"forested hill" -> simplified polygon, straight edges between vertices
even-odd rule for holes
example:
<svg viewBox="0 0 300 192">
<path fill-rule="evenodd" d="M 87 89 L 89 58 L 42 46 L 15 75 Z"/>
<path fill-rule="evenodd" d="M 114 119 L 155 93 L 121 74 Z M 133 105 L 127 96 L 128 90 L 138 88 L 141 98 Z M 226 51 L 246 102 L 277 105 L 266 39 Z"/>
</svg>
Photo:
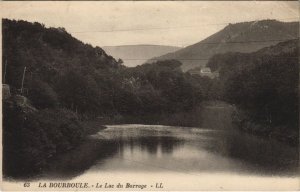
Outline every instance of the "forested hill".
<svg viewBox="0 0 300 192">
<path fill-rule="evenodd" d="M 182 64 L 174 60 L 158 62 L 156 64 L 133 68 L 127 68 L 110 56 L 109 56 L 99 47 L 92 47 L 91 45 L 85 44 L 74 38 L 62 28 L 46 28 L 42 24 L 23 21 L 14 21 L 3 19 L 3 78 L 6 66 L 5 84 L 10 85 L 13 93 L 20 89 L 22 80 L 22 76 L 25 66 L 26 68 L 24 86 L 26 95 L 35 107 L 39 109 L 59 107 L 65 108 L 89 116 L 106 116 L 120 114 L 152 114 L 165 113 L 189 109 L 197 102 L 201 101 L 201 96 L 207 95 L 203 91 L 206 89 L 208 80 L 182 73 L 181 70 L 173 70 Z M 154 102 L 150 102 L 154 98 L 158 99 Z M 170 89 L 168 93 L 165 88 Z"/>
<path fill-rule="evenodd" d="M 3 51 L 2 66 L 2 81 L 10 86 L 11 96 L 3 99 L 3 174 L 10 177 L 27 177 L 44 171 L 51 163 L 55 157 L 68 151 L 84 140 L 86 135 L 96 131 L 100 126 L 93 128 L 81 125 L 79 115 L 100 114 L 107 110 L 111 111 L 110 92 L 104 94 L 102 90 L 110 90 L 112 86 L 108 83 L 111 75 L 121 67 L 112 57 L 107 55 L 101 48 L 85 44 L 74 38 L 62 28 L 46 28 L 42 24 L 3 19 L 2 24 Z M 23 93 L 20 91 L 23 73 L 25 74 Z"/>
<path fill-rule="evenodd" d="M 57 81 L 60 75 L 71 70 L 80 71 L 87 74 L 87 71 L 106 70 L 119 67 L 115 59 L 108 55 L 99 47 L 93 47 L 78 40 L 73 37 L 62 28 L 47 28 L 38 22 L 32 23 L 25 21 L 19 21 L 3 19 L 2 29 L 3 39 L 3 62 L 7 64 L 7 69 L 6 80 L 5 82 L 16 88 L 20 88 L 21 79 L 24 67 L 27 67 L 26 83 L 31 79 L 40 79 L 43 81 Z"/>
<path fill-rule="evenodd" d="M 298 30 L 299 28 L 299 22 L 282 22 L 274 20 L 261 20 L 263 21 L 241 22 L 243 23 L 230 24 L 220 31 L 199 42 L 195 44 L 179 50 L 175 52 L 170 53 L 153 59 L 156 60 L 175 59 L 180 61 L 183 63 L 182 68 L 185 71 L 197 67 L 202 67 L 206 65 L 211 56 L 218 53 L 233 52 L 242 52 L 247 53 L 251 52 L 256 51 L 262 48 L 277 44 L 279 42 L 288 40 L 298 38 L 299 34 Z"/>
<path fill-rule="evenodd" d="M 233 70 L 243 69 L 252 66 L 256 63 L 263 63 L 263 61 L 278 59 L 279 60 L 287 60 L 294 59 L 294 60 L 298 58 L 299 40 L 295 39 L 296 40 L 291 40 L 279 43 L 275 45 L 263 48 L 255 52 L 250 53 L 230 52 L 215 55 L 211 57 L 207 64 L 207 67 L 210 67 L 212 71 L 220 71 L 224 72 L 224 70 L 228 71 Z M 282 63 L 282 67 L 286 67 L 288 68 L 287 64 Z"/>
<path fill-rule="evenodd" d="M 4 72 L 6 71 L 4 82 L 10 85 L 12 92 L 16 92 L 16 90 L 21 88 L 22 76 L 25 66 L 26 68 L 24 88 L 29 90 L 27 95 L 37 108 L 46 108 L 60 105 L 75 110 L 82 112 L 96 112 L 100 106 L 107 105 L 106 101 L 97 99 L 100 97 L 109 97 L 109 95 L 101 95 L 99 88 L 106 90 L 112 89 L 107 82 L 111 78 L 110 75 L 122 67 L 114 58 L 108 55 L 99 47 L 93 47 L 78 40 L 73 37 L 62 28 L 47 28 L 38 22 L 32 23 L 25 21 L 19 21 L 4 19 L 2 20 L 3 48 L 3 65 L 2 76 L 4 79 Z"/>
<path fill-rule="evenodd" d="M 238 121 L 242 129 L 261 135 L 275 136 L 279 139 L 292 143 L 295 145 L 299 142 L 299 97 L 298 93 L 299 71 L 299 40 L 292 40 L 279 43 L 277 45 L 268 47 L 252 53 L 227 53 L 216 55 L 207 63 L 211 69 L 219 71 L 220 75 L 219 79 L 220 83 L 219 89 L 222 94 L 223 99 L 228 102 L 236 105 L 244 113 L 238 113 Z"/>
</svg>

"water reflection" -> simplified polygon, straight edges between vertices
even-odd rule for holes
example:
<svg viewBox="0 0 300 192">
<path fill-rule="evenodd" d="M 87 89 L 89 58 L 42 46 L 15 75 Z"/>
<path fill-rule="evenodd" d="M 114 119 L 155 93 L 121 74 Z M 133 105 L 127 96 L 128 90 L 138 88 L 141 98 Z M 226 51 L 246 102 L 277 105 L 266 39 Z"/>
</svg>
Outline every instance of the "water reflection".
<svg viewBox="0 0 300 192">
<path fill-rule="evenodd" d="M 165 126 L 124 125 L 122 126 L 112 126 L 107 129 L 100 132 L 92 137 L 90 143 L 80 146 L 79 148 L 59 159 L 51 169 L 53 173 L 70 177 L 91 172 L 107 172 L 120 171 L 135 172 L 139 171 L 146 172 L 155 172 L 172 171 L 197 174 L 205 172 L 220 172 L 249 174 L 278 175 L 293 175 L 297 174 L 298 160 L 298 151 L 296 147 L 291 147 L 281 143 L 272 140 L 259 138 L 233 130 L 214 130 L 194 128 L 171 127 Z"/>
<path fill-rule="evenodd" d="M 292 147 L 283 143 L 271 139 L 261 138 L 254 136 L 241 132 L 234 130 L 229 131 L 231 132 L 224 132 L 220 134 L 215 134 L 214 137 L 213 142 L 207 143 L 203 145 L 205 149 L 233 159 L 237 159 L 242 161 L 246 164 L 252 167 L 250 171 L 266 174 L 271 174 L 282 175 L 289 174 L 293 175 L 298 173 L 299 169 L 298 168 L 299 157 L 298 155 L 299 151 L 297 147 Z"/>
<path fill-rule="evenodd" d="M 175 137 L 165 136 L 144 136 L 140 137 L 132 137 L 124 139 L 120 138 L 114 142 L 118 143 L 119 151 L 122 153 L 128 149 L 128 147 L 132 154 L 133 152 L 137 147 L 142 151 L 146 151 L 152 155 L 156 155 L 160 152 L 164 154 L 172 153 L 174 149 L 178 147 L 183 144 L 183 140 Z"/>
</svg>

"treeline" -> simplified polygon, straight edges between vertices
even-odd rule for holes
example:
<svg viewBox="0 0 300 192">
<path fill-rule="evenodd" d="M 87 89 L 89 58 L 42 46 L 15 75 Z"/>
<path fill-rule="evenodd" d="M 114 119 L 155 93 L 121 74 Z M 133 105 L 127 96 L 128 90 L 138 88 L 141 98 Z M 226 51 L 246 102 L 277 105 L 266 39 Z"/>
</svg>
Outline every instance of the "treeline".
<svg viewBox="0 0 300 192">
<path fill-rule="evenodd" d="M 299 53 L 298 40 L 292 40 L 283 42 L 271 47 L 265 48 L 253 53 L 228 53 L 216 55 L 209 61 L 208 65 L 213 71 L 218 70 L 220 73 L 220 84 L 219 89 L 222 90 L 222 96 L 224 100 L 237 106 L 238 110 L 235 115 L 234 119 L 240 128 L 252 133 L 276 138 L 294 145 L 298 144 L 299 136 L 299 129 L 298 125 L 299 111 L 299 99 L 298 92 L 299 70 L 298 55 Z"/>
<path fill-rule="evenodd" d="M 122 71 L 123 81 L 121 87 L 134 97 L 132 100 L 136 103 L 129 103 L 128 110 L 123 112 L 129 113 L 142 114 L 165 113 L 169 114 L 171 113 L 184 111 L 192 109 L 196 105 L 200 103 L 206 97 L 208 87 L 207 82 L 211 80 L 206 78 L 197 77 L 184 73 L 180 70 L 181 62 L 174 60 L 168 60 L 164 61 L 160 61 L 152 64 L 146 64 L 132 68 L 128 68 Z M 119 96 L 123 97 L 120 93 Z M 125 109 L 120 109 L 121 111 Z"/>
<path fill-rule="evenodd" d="M 23 70 L 26 66 L 26 72 L 24 86 L 28 93 L 27 96 L 34 106 L 39 109 L 61 107 L 74 111 L 83 116 L 101 116 L 121 114 L 140 114 L 161 112 L 172 113 L 176 111 L 188 110 L 202 99 L 207 96 L 208 84 L 211 81 L 207 78 L 195 77 L 181 72 L 180 67 L 181 63 L 175 60 L 165 61 L 161 61 L 154 64 L 147 64 L 133 68 L 127 68 L 123 66 L 113 58 L 105 53 L 101 48 L 92 46 L 81 42 L 74 38 L 62 28 L 46 28 L 42 25 L 38 23 L 31 23 L 24 21 L 14 21 L 3 19 L 3 61 L 7 67 L 3 66 L 3 77 L 6 70 L 5 82 L 11 86 L 12 92 L 16 92 L 21 86 Z"/>
<path fill-rule="evenodd" d="M 4 175 L 13 177 L 39 173 L 45 169 L 53 157 L 70 149 L 80 142 L 86 134 L 96 131 L 82 125 L 81 121 L 95 119 L 109 123 L 139 120 L 150 123 L 180 124 L 185 121 L 194 107 L 211 94 L 209 90 L 211 80 L 207 78 L 197 77 L 184 73 L 180 69 L 181 63 L 175 60 L 158 62 L 154 64 L 147 64 L 133 68 L 127 68 L 123 66 L 121 60 L 117 61 L 106 53 L 99 47 L 95 47 L 81 42 L 73 37 L 62 28 L 47 28 L 41 24 L 21 21 L 2 19 L 3 55 L 2 81 L 10 86 L 12 97 L 3 102 L 4 126 L 3 130 L 4 164 Z M 20 96 L 21 81 L 26 66 L 23 94 L 25 97 Z M 179 118 L 175 121 L 166 117 L 171 116 Z M 26 100 L 25 104 L 19 100 Z"/>
</svg>

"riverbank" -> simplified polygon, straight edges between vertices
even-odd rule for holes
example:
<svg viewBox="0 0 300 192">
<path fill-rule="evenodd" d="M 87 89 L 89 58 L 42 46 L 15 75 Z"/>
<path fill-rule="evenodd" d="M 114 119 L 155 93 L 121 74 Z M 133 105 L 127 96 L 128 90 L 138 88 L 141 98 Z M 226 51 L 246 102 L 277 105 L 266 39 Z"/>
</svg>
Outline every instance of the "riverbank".
<svg viewBox="0 0 300 192">
<path fill-rule="evenodd" d="M 106 128 L 103 123 L 99 120 L 89 120 L 85 121 L 81 121 L 80 124 L 85 130 L 87 136 L 88 135 L 89 135 L 97 133 L 97 132 Z"/>
<path fill-rule="evenodd" d="M 96 139 L 88 136 L 86 139 L 77 146 L 71 150 L 64 154 L 62 154 L 52 159 L 52 163 L 48 165 L 41 175 L 41 178 L 54 179 L 70 179 L 76 176 L 81 174 L 88 169 L 97 162 L 104 160 L 108 156 L 114 154 L 117 150 L 117 146 L 112 141 Z"/>
<path fill-rule="evenodd" d="M 282 142 L 295 147 L 298 147 L 299 141 L 299 131 L 296 130 L 298 129 L 292 129 L 287 125 L 283 125 L 277 126 L 270 124 L 265 124 L 259 123 L 251 119 L 247 113 L 246 112 L 239 109 L 235 109 L 232 115 L 232 120 L 234 127 L 240 130 L 249 134 L 258 136 L 264 138 L 269 138 L 274 139 L 280 142 Z"/>
<path fill-rule="evenodd" d="M 33 107 L 28 99 L 23 96 L 15 95 L 3 101 L 3 177 L 17 179 L 33 179 L 38 176 L 54 162 L 56 158 L 73 150 L 78 146 L 85 142 L 87 136 L 105 128 L 100 122 L 92 121 L 87 121 L 83 122 L 79 121 L 78 115 L 70 110 L 64 108 L 44 109 L 38 109 Z"/>
<path fill-rule="evenodd" d="M 195 127 L 199 127 L 217 129 L 231 129 L 231 114 L 233 110 L 232 106 L 222 101 L 203 101 L 198 105 L 189 110 L 179 112 L 169 113 L 161 113 L 141 115 L 120 115 L 120 114 L 110 117 L 102 117 L 98 120 L 104 125 L 132 124 L 160 125 L 174 126 Z"/>
<path fill-rule="evenodd" d="M 202 122 L 201 126 L 206 127 L 231 130 L 229 129 L 237 129 L 241 131 L 250 135 L 254 135 L 260 137 L 264 139 L 273 139 L 280 142 L 287 144 L 294 147 L 298 147 L 299 141 L 299 129 L 291 129 L 288 125 L 284 125 L 278 126 L 258 123 L 257 121 L 251 120 L 250 115 L 243 111 L 237 107 L 221 101 L 208 101 L 202 103 L 202 112 L 201 110 L 202 118 L 201 116 Z"/>
</svg>

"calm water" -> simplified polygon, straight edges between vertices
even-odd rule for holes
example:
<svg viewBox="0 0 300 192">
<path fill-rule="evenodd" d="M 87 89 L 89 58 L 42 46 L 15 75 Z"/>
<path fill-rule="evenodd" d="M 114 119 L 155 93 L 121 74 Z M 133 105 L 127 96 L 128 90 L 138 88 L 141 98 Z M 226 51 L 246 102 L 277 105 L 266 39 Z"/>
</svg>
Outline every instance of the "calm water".
<svg viewBox="0 0 300 192">
<path fill-rule="evenodd" d="M 30 185 L 35 187 L 39 186 L 39 182 L 60 182 L 64 180 L 68 182 L 86 182 L 90 185 L 104 184 L 115 185 L 119 183 L 125 186 L 129 183 L 141 186 L 148 186 L 143 190 L 299 190 L 299 181 L 297 163 L 297 149 L 276 141 L 260 138 L 229 129 L 210 129 L 149 125 L 117 125 L 108 127 L 92 136 L 77 148 L 55 160 L 50 169 Z M 23 188 L 23 184 L 7 182 L 3 185 Z M 156 183 L 162 183 L 163 188 L 156 188 Z M 140 190 L 142 189 L 124 188 L 121 190 Z M 117 190 L 104 188 L 98 189 L 93 190 Z"/>
<path fill-rule="evenodd" d="M 106 149 L 103 153 L 105 157 L 98 160 L 84 173 L 103 171 L 119 171 L 136 172 L 140 171 L 155 172 L 171 171 L 179 173 L 232 172 L 248 174 L 271 175 L 284 175 L 292 176 L 297 173 L 297 149 L 272 140 L 268 140 L 262 139 L 235 131 L 177 127 L 148 125 L 119 125 L 117 126 L 110 126 L 91 137 L 103 142 Z"/>
<path fill-rule="evenodd" d="M 298 157 L 298 149 L 271 139 L 261 138 L 232 129 L 231 118 L 232 107 L 225 106 L 211 107 L 204 107 L 201 115 L 202 123 L 198 128 L 152 125 L 112 125 L 94 135 L 90 136 L 85 142 L 71 151 L 53 160 L 49 168 L 30 185 L 37 187 L 41 181 L 47 181 L 86 182 L 92 185 L 103 184 L 115 185 L 119 183 L 125 186 L 129 183 L 139 185 L 148 185 L 143 190 L 270 190 L 298 190 L 300 186 L 299 180 Z M 24 188 L 22 183 L 4 182 L 4 185 Z M 156 183 L 162 183 L 163 188 L 156 188 Z M 96 190 L 117 190 L 113 188 L 93 189 Z M 132 188 L 124 188 L 121 190 L 137 190 Z"/>
<path fill-rule="evenodd" d="M 126 173 L 138 178 L 137 173 L 154 174 L 162 175 L 168 173 L 175 175 L 193 176 L 201 174 L 221 174 L 255 176 L 272 177 L 283 177 L 296 178 L 298 171 L 298 149 L 271 139 L 261 138 L 245 133 L 240 132 L 233 128 L 231 121 L 232 107 L 227 105 L 214 107 L 204 107 L 200 119 L 202 119 L 202 125 L 198 128 L 152 125 L 137 125 L 133 124 L 123 125 L 112 125 L 92 136 L 85 143 L 74 150 L 57 159 L 45 177 L 53 176 L 53 178 L 62 177 L 68 179 L 76 177 L 87 178 L 91 175 L 101 176 L 112 173 L 120 173 L 121 177 Z"/>
</svg>

